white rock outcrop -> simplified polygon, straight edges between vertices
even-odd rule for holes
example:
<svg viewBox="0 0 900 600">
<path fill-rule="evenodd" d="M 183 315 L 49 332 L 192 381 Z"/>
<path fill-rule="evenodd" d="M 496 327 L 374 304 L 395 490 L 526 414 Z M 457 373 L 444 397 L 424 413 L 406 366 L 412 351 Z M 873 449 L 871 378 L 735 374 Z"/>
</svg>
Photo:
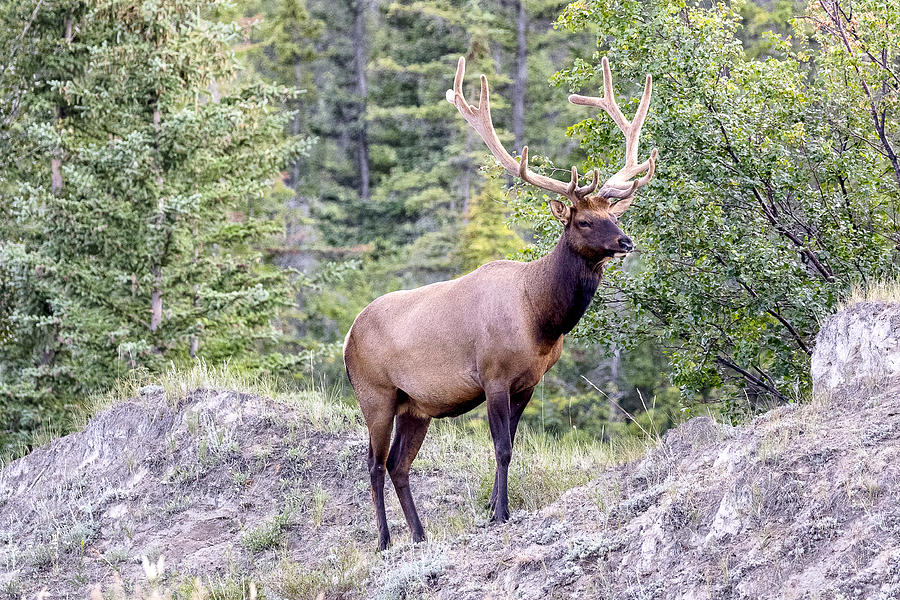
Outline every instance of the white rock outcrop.
<svg viewBox="0 0 900 600">
<path fill-rule="evenodd" d="M 811 362 L 811 371 L 814 393 L 826 394 L 841 389 L 878 389 L 900 380 L 900 303 L 865 302 L 850 306 L 829 317 L 820 328 Z"/>
</svg>

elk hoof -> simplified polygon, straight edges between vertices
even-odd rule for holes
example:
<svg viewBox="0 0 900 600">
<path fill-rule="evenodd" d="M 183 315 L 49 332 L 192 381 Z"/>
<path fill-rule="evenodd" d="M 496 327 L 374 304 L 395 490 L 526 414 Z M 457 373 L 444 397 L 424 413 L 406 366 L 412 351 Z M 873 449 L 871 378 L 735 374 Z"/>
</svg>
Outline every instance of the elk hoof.
<svg viewBox="0 0 900 600">
<path fill-rule="evenodd" d="M 508 510 L 498 510 L 494 512 L 491 518 L 491 523 L 504 523 L 508 521 L 510 517 Z"/>
<path fill-rule="evenodd" d="M 384 536 L 380 536 L 379 540 L 378 549 L 380 551 L 387 550 L 390 544 L 390 538 L 388 534 Z"/>
<path fill-rule="evenodd" d="M 416 533 L 412 535 L 412 539 L 413 543 L 419 543 L 424 542 L 426 541 L 426 537 L 424 533 Z"/>
</svg>

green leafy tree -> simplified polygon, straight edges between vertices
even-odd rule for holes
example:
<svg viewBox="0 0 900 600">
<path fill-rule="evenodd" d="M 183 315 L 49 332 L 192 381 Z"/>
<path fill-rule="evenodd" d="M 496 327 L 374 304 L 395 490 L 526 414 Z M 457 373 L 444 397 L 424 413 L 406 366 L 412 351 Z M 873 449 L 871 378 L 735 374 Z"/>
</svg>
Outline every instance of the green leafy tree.
<svg viewBox="0 0 900 600">
<path fill-rule="evenodd" d="M 743 2 L 736 8 L 740 15 L 741 21 L 741 26 L 735 33 L 742 43 L 748 58 L 757 59 L 779 54 L 783 39 L 793 32 L 792 21 L 804 12 L 805 0 L 777 0 L 766 3 L 749 1 Z"/>
<path fill-rule="evenodd" d="M 852 3 L 845 0 L 817 0 L 810 2 L 808 18 L 798 23 L 801 32 L 810 36 L 825 52 L 815 61 L 821 72 L 824 91 L 834 98 L 844 110 L 829 122 L 832 127 L 848 136 L 865 141 L 888 160 L 890 175 L 900 188 L 900 159 L 898 155 L 900 143 L 900 8 L 896 4 L 870 0 Z M 841 114 L 866 115 L 861 119 L 841 119 Z"/>
<path fill-rule="evenodd" d="M 843 53 L 837 41 L 826 43 L 824 30 L 815 34 L 828 53 L 813 52 L 802 20 L 792 45 L 785 40 L 774 46 L 769 59 L 757 60 L 747 55 L 738 39 L 741 3 L 708 5 L 677 0 L 627 1 L 596 0 L 571 4 L 560 19 L 561 26 L 576 30 L 595 23 L 602 33 L 593 61 L 577 61 L 556 80 L 574 91 L 597 89 L 600 54 L 610 57 L 620 98 L 627 98 L 647 72 L 654 74 L 654 95 L 643 139 L 644 148 L 660 147 L 658 176 L 642 193 L 623 221 L 624 229 L 639 243 L 639 258 L 608 270 L 605 289 L 579 330 L 586 336 L 628 349 L 641 339 L 655 338 L 671 359 L 674 381 L 689 398 L 723 384 L 729 398 L 789 400 L 804 397 L 809 391 L 808 363 L 818 323 L 855 284 L 897 276 L 900 191 L 879 127 L 897 134 L 893 96 L 880 92 L 894 70 L 857 51 Z M 624 148 L 619 134 L 604 115 L 573 127 L 590 156 L 586 166 L 614 170 Z M 873 2 L 857 31 L 862 46 L 878 50 L 880 40 L 896 49 L 899 7 Z M 609 302 L 618 307 L 623 299 L 630 308 L 627 320 L 602 307 Z M 864 81 L 879 89 L 878 97 L 866 95 Z"/>
<path fill-rule="evenodd" d="M 291 299 L 284 271 L 264 264 L 256 248 L 275 230 L 271 221 L 256 217 L 281 169 L 300 154 L 305 142 L 284 136 L 288 115 L 275 109 L 290 92 L 285 88 L 236 82 L 237 63 L 231 48 L 239 29 L 210 19 L 219 2 L 201 0 L 165 0 L 149 3 L 127 0 L 2 3 L 2 35 L 19 37 L 5 85 L 2 161 L 2 200 L 7 219 L 0 226 L 0 294 L 4 327 L 0 342 L 0 427 L 6 433 L 30 429 L 58 409 L 61 403 L 106 386 L 129 369 L 156 369 L 191 358 L 258 362 L 253 354 L 279 335 L 272 320 Z"/>
</svg>

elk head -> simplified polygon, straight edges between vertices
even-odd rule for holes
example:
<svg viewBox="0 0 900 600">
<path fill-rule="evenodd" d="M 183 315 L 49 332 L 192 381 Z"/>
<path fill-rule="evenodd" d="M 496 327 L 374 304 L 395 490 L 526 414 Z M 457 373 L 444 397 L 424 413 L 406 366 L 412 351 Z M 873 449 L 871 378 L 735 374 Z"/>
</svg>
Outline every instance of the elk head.
<svg viewBox="0 0 900 600">
<path fill-rule="evenodd" d="M 598 189 L 599 171 L 594 169 L 591 183 L 580 186 L 577 169 L 573 165 L 568 183 L 532 172 L 528 167 L 528 146 L 524 147 L 518 161 L 505 150 L 497 135 L 491 120 L 488 81 L 482 74 L 479 107 L 468 104 L 462 91 L 462 82 L 465 71 L 465 59 L 460 57 L 453 88 L 446 93 L 446 99 L 457 108 L 467 122 L 479 135 L 507 172 L 539 188 L 566 198 L 570 203 L 552 197 L 549 202 L 552 213 L 565 226 L 563 235 L 571 249 L 591 263 L 600 263 L 614 257 L 625 256 L 634 249 L 633 243 L 618 226 L 617 221 L 632 203 L 635 191 L 650 181 L 654 173 L 657 150 L 652 151 L 648 160 L 642 163 L 637 163 L 638 143 L 641 129 L 646 118 L 652 89 L 652 77 L 647 75 L 644 91 L 633 121 L 629 122 L 624 116 L 615 100 L 608 60 L 604 57 L 602 61 L 604 92 L 602 97 L 570 95 L 568 100 L 574 104 L 601 107 L 612 119 L 625 136 L 626 146 L 624 166 Z M 645 171 L 642 177 L 633 179 Z"/>
</svg>

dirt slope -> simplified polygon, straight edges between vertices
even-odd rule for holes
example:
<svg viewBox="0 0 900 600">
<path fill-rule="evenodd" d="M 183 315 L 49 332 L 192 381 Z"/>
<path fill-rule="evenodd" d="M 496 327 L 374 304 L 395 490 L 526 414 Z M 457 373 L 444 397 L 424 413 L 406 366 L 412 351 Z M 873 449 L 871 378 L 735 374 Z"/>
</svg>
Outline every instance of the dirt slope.
<svg viewBox="0 0 900 600">
<path fill-rule="evenodd" d="M 364 462 L 365 436 L 354 410 L 312 402 L 297 405 L 229 391 L 198 390 L 167 398 L 162 388 L 150 387 L 94 417 L 83 431 L 61 438 L 0 471 L 0 597 L 29 597 L 46 588 L 53 598 L 86 598 L 96 583 L 108 590 L 120 576 L 127 587 L 146 580 L 140 558 L 166 557 L 161 588 L 186 595 L 191 575 L 202 575 L 227 598 L 243 598 L 246 576 L 258 581 L 266 598 L 405 598 L 506 598 L 711 599 L 715 598 L 900 599 L 900 382 L 893 376 L 874 383 L 869 373 L 864 388 L 842 376 L 842 387 L 828 387 L 814 403 L 776 409 L 737 429 L 699 417 L 670 432 L 643 459 L 608 469 L 591 484 L 570 490 L 550 506 L 534 512 L 515 511 L 510 524 L 487 525 L 484 513 L 472 514 L 470 475 L 441 466 L 414 472 L 414 492 L 433 542 L 412 546 L 392 490 L 386 490 L 395 546 L 383 554 L 374 553 L 375 535 Z M 848 342 L 832 326 L 828 344 L 840 349 Z M 841 358 L 824 343 L 815 351 L 835 364 Z"/>
<path fill-rule="evenodd" d="M 0 573 L 0 583 L 27 593 L 45 588 L 59 596 L 85 597 L 90 583 L 108 581 L 113 570 L 120 570 L 127 581 L 144 576 L 136 557 L 163 555 L 168 563 L 184 571 L 223 572 L 229 560 L 241 560 L 240 556 L 226 556 L 241 533 L 273 512 L 281 510 L 285 493 L 282 482 L 311 486 L 313 481 L 328 482 L 339 506 L 351 507 L 357 499 L 352 483 L 335 476 L 338 466 L 335 455 L 356 451 L 360 440 L 314 432 L 300 424 L 283 422 L 284 409 L 264 400 L 227 392 L 196 391 L 174 408 L 167 405 L 161 388 L 150 388 L 144 397 L 122 403 L 97 416 L 84 431 L 60 439 L 7 467 L 0 476 Z M 321 544 L 336 542 L 328 538 L 341 532 L 322 527 L 315 534 Z"/>
<path fill-rule="evenodd" d="M 396 504 L 391 511 L 398 546 L 378 558 L 370 551 L 374 536 L 362 462 L 364 445 L 359 429 L 325 432 L 277 402 L 231 392 L 195 391 L 172 408 L 155 393 L 118 405 L 94 419 L 83 432 L 62 438 L 5 468 L 0 479 L 0 587 L 13 597 L 46 588 L 56 597 L 86 597 L 93 583 L 109 583 L 117 570 L 127 582 L 144 579 L 138 557 L 164 555 L 171 574 L 248 574 L 265 582 L 268 571 L 285 560 L 312 567 L 334 559 L 336 548 L 360 548 L 348 569 L 361 569 L 354 580 L 323 588 L 351 597 L 530 598 L 900 598 L 900 388 L 870 398 L 777 409 L 739 429 L 698 417 L 665 436 L 664 442 L 641 461 L 615 468 L 590 485 L 571 490 L 554 504 L 535 513 L 516 512 L 512 522 L 501 527 L 480 523 L 461 534 L 420 546 L 409 545 Z M 419 474 L 417 492 L 424 515 L 452 514 L 458 480 Z M 277 552 L 266 549 L 266 525 L 285 531 Z M 283 585 L 270 586 L 270 597 L 314 588 Z"/>
<path fill-rule="evenodd" d="M 316 566 L 335 561 L 335 550 L 368 546 L 372 538 L 367 478 L 363 471 L 365 440 L 359 426 L 337 413 L 310 419 L 309 411 L 260 397 L 225 391 L 197 390 L 176 402 L 167 402 L 162 388 L 154 386 L 142 390 L 142 396 L 119 404 L 96 416 L 82 432 L 63 437 L 6 467 L 0 474 L 0 597 L 18 597 L 46 589 L 55 597 L 86 598 L 93 584 L 111 585 L 117 572 L 127 583 L 145 580 L 140 558 L 164 556 L 171 582 L 190 574 L 212 575 L 214 581 L 230 581 L 247 574 L 262 581 L 275 563 Z M 440 506 L 435 508 L 435 498 L 453 479 L 432 485 L 427 474 L 421 501 L 424 511 L 454 510 L 454 496 L 440 497 Z M 352 589 L 360 575 L 334 586 L 336 590 Z"/>
</svg>

